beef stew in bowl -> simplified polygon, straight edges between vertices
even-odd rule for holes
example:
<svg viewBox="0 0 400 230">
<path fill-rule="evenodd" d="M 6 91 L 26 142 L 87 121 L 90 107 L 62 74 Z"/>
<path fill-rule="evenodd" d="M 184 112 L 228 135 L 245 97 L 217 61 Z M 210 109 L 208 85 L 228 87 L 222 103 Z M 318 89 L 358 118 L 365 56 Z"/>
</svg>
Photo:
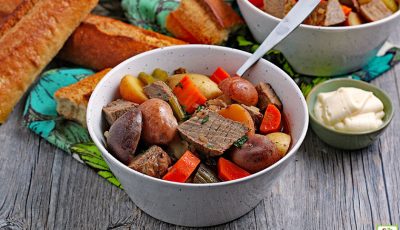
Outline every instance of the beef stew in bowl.
<svg viewBox="0 0 400 230">
<path fill-rule="evenodd" d="M 378 21 L 390 16 L 398 11 L 399 7 L 399 3 L 394 0 L 322 0 L 318 6 L 304 22 L 304 24 L 318 26 L 351 26 L 360 25 L 365 23 Z M 282 19 L 294 6 L 297 2 L 297 0 L 266 0 L 262 1 L 258 0 L 248 0 L 254 5 L 272 16 Z"/>
<path fill-rule="evenodd" d="M 260 171 L 272 165 L 285 156 L 289 149 L 291 142 L 289 130 L 283 111 L 283 106 L 281 101 L 270 84 L 261 81 L 257 86 L 243 78 L 232 76 L 219 66 L 212 75 L 208 76 L 196 73 L 187 73 L 184 68 L 177 69 L 175 74 L 169 77 L 167 72 L 157 68 L 151 73 L 140 72 L 138 77 L 127 75 L 120 81 L 119 90 L 121 97 L 109 103 L 103 107 L 103 115 L 110 128 L 104 133 L 108 149 L 117 159 L 132 169 L 152 177 L 175 182 L 186 183 L 214 183 L 239 179 Z"/>
<path fill-rule="evenodd" d="M 186 73 L 182 69 L 174 73 L 176 69 L 183 66 L 192 73 L 201 73 L 202 77 L 193 77 L 187 73 L 192 82 L 202 83 L 204 79 L 208 79 L 220 65 L 229 73 L 234 73 L 252 54 L 238 50 L 220 46 L 198 45 L 184 45 L 154 50 L 133 57 L 115 67 L 99 82 L 90 98 L 87 111 L 87 124 L 90 136 L 100 151 L 110 169 L 122 185 L 124 190 L 136 206 L 153 217 L 166 222 L 179 225 L 197 227 L 217 225 L 236 219 L 253 209 L 262 199 L 268 195 L 275 182 L 280 178 L 287 177 L 292 162 L 306 135 L 309 121 L 305 99 L 297 85 L 285 72 L 266 60 L 262 59 L 242 76 L 254 85 L 264 82 L 268 82 L 277 94 L 283 106 L 282 121 L 286 120 L 288 125 L 282 124 L 290 130 L 291 143 L 289 150 L 284 157 L 265 169 L 256 173 L 250 174 L 251 168 L 239 170 L 240 175 L 248 175 L 240 179 L 225 181 L 224 177 L 219 178 L 217 174 L 219 164 L 226 173 L 239 166 L 233 162 L 230 153 L 218 158 L 209 157 L 204 159 L 201 154 L 190 148 L 187 142 L 175 136 L 168 144 L 144 144 L 140 138 L 136 153 L 149 152 L 134 164 L 124 164 L 113 155 L 107 146 L 104 132 L 109 129 L 103 109 L 108 103 L 122 98 L 120 91 L 121 80 L 127 75 L 138 76 L 141 71 L 150 75 L 154 69 L 159 68 L 168 72 L 168 80 L 164 82 L 170 89 L 181 81 L 186 75 L 178 75 L 175 79 L 169 76 Z M 211 99 L 221 96 L 224 90 L 219 89 L 217 83 L 196 86 L 206 100 L 205 107 L 221 116 L 218 111 L 226 107 L 226 103 L 219 100 Z M 178 168 L 187 162 L 193 162 L 189 169 L 197 168 L 196 173 L 190 175 L 188 182 L 193 183 L 182 183 L 159 179 L 167 168 L 170 172 L 172 163 Z M 260 128 L 262 121 L 258 109 L 243 104 L 235 103 L 241 105 L 231 107 L 226 113 L 242 108 L 248 108 L 250 116 L 256 120 L 255 128 Z M 159 99 L 147 99 L 145 85 L 139 81 L 144 94 L 134 95 L 128 95 L 140 100 L 145 96 L 145 101 L 156 100 L 158 104 L 167 104 L 174 111 L 170 103 Z M 179 125 L 187 121 L 186 114 L 190 106 L 184 106 L 185 113 L 180 112 L 173 115 Z M 205 100 L 200 97 L 192 99 L 188 98 L 187 102 Z M 136 171 L 145 169 L 146 173 L 155 172 L 152 176 Z M 131 102 L 124 106 L 138 107 L 137 103 Z M 279 151 L 285 150 L 285 145 L 277 145 Z M 252 92 L 245 97 L 252 103 Z M 241 149 L 246 149 L 251 142 L 247 141 Z M 170 110 L 163 107 L 163 111 L 157 114 L 165 113 Z M 164 170 L 154 171 L 159 165 Z M 168 119 L 172 128 L 176 124 Z M 166 100 L 169 94 L 161 94 Z M 215 117 L 210 117 L 204 126 Z M 240 91 L 236 91 L 232 94 L 237 96 Z M 164 88 L 160 83 L 156 88 Z M 142 112 L 142 122 L 146 119 Z M 142 125 L 142 133 L 147 128 Z M 152 164 L 140 164 L 147 161 Z M 161 79 L 166 76 L 161 74 Z M 246 139 L 241 139 L 238 144 Z M 191 152 L 186 154 L 186 149 Z M 166 153 L 170 159 L 169 163 Z"/>
</svg>

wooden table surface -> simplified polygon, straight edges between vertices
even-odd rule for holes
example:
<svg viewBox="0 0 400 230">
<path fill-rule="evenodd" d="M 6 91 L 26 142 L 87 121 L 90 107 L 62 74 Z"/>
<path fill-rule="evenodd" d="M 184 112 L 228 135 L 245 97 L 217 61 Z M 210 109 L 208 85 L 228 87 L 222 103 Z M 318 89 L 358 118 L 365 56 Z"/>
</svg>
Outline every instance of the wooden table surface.
<svg viewBox="0 0 400 230">
<path fill-rule="evenodd" d="M 381 138 L 368 148 L 353 152 L 337 150 L 321 142 L 311 130 L 297 154 L 285 173 L 271 189 L 267 196 L 255 209 L 244 216 L 230 223 L 215 227 L 217 229 L 375 229 L 378 224 L 400 224 L 400 154 L 398 145 L 400 145 L 400 117 L 396 114 L 391 124 Z M 126 229 L 182 229 L 179 227 L 164 223 L 149 216 L 136 207 L 125 193 L 97 175 L 90 169 L 48 143 L 22 125 L 23 100 L 17 107 L 6 124 L 0 127 L 0 229 Z M 400 111 L 400 64 L 373 83 L 387 91 L 393 100 L 395 111 Z M 389 41 L 400 45 L 400 26 Z"/>
</svg>

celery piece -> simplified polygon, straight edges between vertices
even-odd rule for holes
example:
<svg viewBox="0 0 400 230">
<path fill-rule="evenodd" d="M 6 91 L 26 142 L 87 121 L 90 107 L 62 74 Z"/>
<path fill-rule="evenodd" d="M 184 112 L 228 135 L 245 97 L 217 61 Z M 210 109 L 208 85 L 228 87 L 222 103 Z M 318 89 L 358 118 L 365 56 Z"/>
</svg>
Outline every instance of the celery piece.
<svg viewBox="0 0 400 230">
<path fill-rule="evenodd" d="M 138 76 L 139 80 L 140 80 L 146 85 L 152 84 L 152 83 L 156 81 L 152 76 L 147 74 L 143 72 L 140 72 Z"/>
<path fill-rule="evenodd" d="M 174 96 L 169 99 L 169 105 L 170 105 L 172 109 L 174 114 L 178 120 L 179 121 L 183 121 L 186 117 L 186 113 L 184 112 L 177 99 L 175 96 Z"/>
<path fill-rule="evenodd" d="M 163 81 L 165 82 L 168 78 L 168 73 L 165 71 L 159 68 L 158 68 L 154 69 L 154 70 L 152 74 L 152 76 L 158 80 Z"/>
<path fill-rule="evenodd" d="M 216 183 L 220 182 L 220 181 L 213 171 L 204 164 L 200 164 L 200 165 L 193 179 L 193 183 Z"/>
</svg>

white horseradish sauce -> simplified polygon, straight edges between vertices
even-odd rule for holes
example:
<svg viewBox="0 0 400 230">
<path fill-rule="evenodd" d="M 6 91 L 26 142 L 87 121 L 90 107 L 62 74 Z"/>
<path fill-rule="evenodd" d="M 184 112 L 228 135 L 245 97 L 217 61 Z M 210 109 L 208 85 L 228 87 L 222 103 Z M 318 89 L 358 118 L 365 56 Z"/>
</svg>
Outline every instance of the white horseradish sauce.
<svg viewBox="0 0 400 230">
<path fill-rule="evenodd" d="M 314 113 L 317 119 L 325 125 L 340 131 L 357 132 L 362 132 L 374 130 L 378 128 L 383 124 L 382 120 L 385 114 L 383 110 L 384 108 L 383 103 L 371 92 L 351 87 L 342 87 L 335 91 L 326 93 L 319 93 L 314 109 Z"/>
</svg>

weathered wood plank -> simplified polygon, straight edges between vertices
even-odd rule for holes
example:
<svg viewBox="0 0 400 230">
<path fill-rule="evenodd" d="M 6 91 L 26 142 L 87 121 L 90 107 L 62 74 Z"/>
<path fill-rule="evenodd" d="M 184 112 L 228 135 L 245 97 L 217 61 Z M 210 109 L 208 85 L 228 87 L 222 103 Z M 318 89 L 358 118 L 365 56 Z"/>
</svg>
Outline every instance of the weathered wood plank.
<svg viewBox="0 0 400 230">
<path fill-rule="evenodd" d="M 39 138 L 21 125 L 21 119 L 22 108 L 21 103 L 14 112 L 7 124 L 0 127 L 0 138 L 2 145 L 0 159 L 0 221 L 12 223 L 16 223 L 17 225 L 25 228 L 30 227 L 34 228 L 40 226 L 46 221 L 48 209 L 49 187 L 47 187 L 50 177 L 49 162 L 51 166 L 51 162 L 55 155 L 51 153 L 39 155 L 38 151 L 42 146 Z"/>
<path fill-rule="evenodd" d="M 389 223 L 394 224 L 400 224 L 400 166 L 399 168 L 400 161 L 400 157 L 397 146 L 400 142 L 400 136 L 399 132 L 400 122 L 400 118 L 398 115 L 398 111 L 400 111 L 400 65 L 389 71 L 385 78 L 381 78 L 376 81 L 377 85 L 385 90 L 393 100 L 393 102 L 395 113 L 392 123 L 382 136 L 379 143 L 379 154 L 382 160 L 382 172 L 385 176 L 385 191 L 388 198 L 387 201 L 391 218 Z M 400 46 L 400 33 L 394 33 L 390 40 Z M 391 78 L 395 81 L 388 81 L 387 78 Z"/>
</svg>

